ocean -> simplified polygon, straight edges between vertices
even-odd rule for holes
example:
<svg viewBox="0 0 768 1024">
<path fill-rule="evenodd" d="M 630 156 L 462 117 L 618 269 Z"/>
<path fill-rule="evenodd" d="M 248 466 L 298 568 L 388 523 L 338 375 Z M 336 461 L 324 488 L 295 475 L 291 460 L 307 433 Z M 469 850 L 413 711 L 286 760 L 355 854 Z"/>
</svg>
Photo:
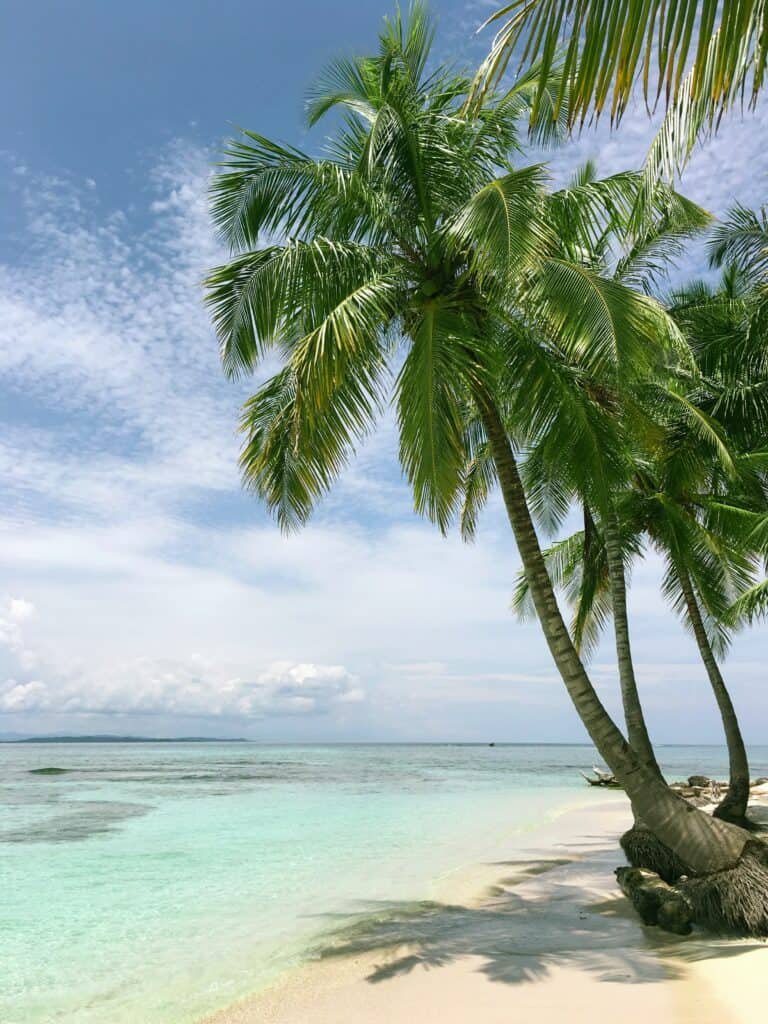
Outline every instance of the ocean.
<svg viewBox="0 0 768 1024">
<path fill-rule="evenodd" d="M 303 959 L 318 934 L 356 913 L 374 912 L 389 901 L 428 899 L 439 879 L 461 866 L 481 861 L 522 831 L 533 830 L 564 809 L 605 797 L 585 784 L 578 774 L 600 761 L 590 746 L 383 745 L 273 746 L 239 742 L 208 743 L 0 744 L 0 1022 L 9 1024 L 188 1024 L 252 991 Z M 726 750 L 715 747 L 660 747 L 658 756 L 670 779 L 701 772 L 722 777 L 727 774 Z M 768 746 L 752 749 L 753 775 L 768 775 Z"/>
</svg>

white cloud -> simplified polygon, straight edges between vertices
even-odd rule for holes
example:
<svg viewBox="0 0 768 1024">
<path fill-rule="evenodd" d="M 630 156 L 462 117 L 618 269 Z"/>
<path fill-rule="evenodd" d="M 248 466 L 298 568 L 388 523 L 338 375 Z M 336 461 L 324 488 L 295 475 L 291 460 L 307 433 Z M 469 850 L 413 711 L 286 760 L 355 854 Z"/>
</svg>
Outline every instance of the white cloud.
<svg viewBox="0 0 768 1024">
<path fill-rule="evenodd" d="M 535 625 L 516 625 L 508 609 L 518 558 L 498 504 L 491 502 L 477 545 L 468 547 L 412 518 L 410 497 L 398 474 L 394 423 L 388 417 L 308 530 L 285 539 L 251 500 L 242 497 L 236 468 L 238 407 L 247 387 L 224 381 L 200 293 L 201 276 L 220 256 L 204 207 L 209 155 L 179 144 L 158 167 L 143 213 L 150 225 L 139 230 L 128 213 L 101 211 L 97 189 L 25 174 L 17 183 L 26 198 L 31 248 L 15 266 L 0 267 L 0 386 L 16 412 L 0 437 L 0 483 L 4 496 L 0 564 L 5 590 L 15 595 L 0 606 L 0 710 L 33 731 L 65 728 L 69 718 L 109 732 L 117 714 L 126 728 L 189 731 L 173 722 L 241 722 L 268 738 L 483 738 L 583 738 Z M 657 567 L 651 563 L 634 578 L 633 632 L 653 713 L 663 729 L 668 707 L 687 707 L 700 737 L 718 739 L 716 715 L 702 693 L 695 647 L 659 600 Z M 739 639 L 729 668 L 738 700 L 750 700 L 753 739 L 768 728 L 768 711 L 759 668 L 759 634 Z M 726 146 L 699 158 L 717 167 L 720 209 L 740 176 Z M 615 708 L 614 666 L 609 644 L 600 653 L 595 674 L 605 698 Z M 622 149 L 616 141 L 600 141 L 607 171 Z"/>
<path fill-rule="evenodd" d="M 24 651 L 22 626 L 24 622 L 30 619 L 35 613 L 35 606 L 24 598 L 7 597 L 0 605 L 0 646 L 19 654 Z"/>
<path fill-rule="evenodd" d="M 274 663 L 251 679 L 230 678 L 206 659 L 193 655 L 182 662 L 141 658 L 116 666 L 108 674 L 75 672 L 70 675 L 20 681 L 11 677 L 0 683 L 0 711 L 8 714 L 29 713 L 122 716 L 129 715 L 178 717 L 231 718 L 240 720 L 259 719 L 271 716 L 310 716 L 326 714 L 338 706 L 364 701 L 364 691 L 357 678 L 340 665 Z"/>
<path fill-rule="evenodd" d="M 5 438 L 0 468 L 16 496 L 42 495 L 79 514 L 83 506 L 111 517 L 119 503 L 140 496 L 143 504 L 166 503 L 174 492 L 181 501 L 189 491 L 232 489 L 237 484 L 235 427 L 239 393 L 222 379 L 215 346 L 201 300 L 200 280 L 220 255 L 204 208 L 208 156 L 201 150 L 176 148 L 156 173 L 156 187 L 163 190 L 162 208 L 148 232 L 137 235 L 120 212 L 105 216 L 69 184 L 46 180 L 32 182 L 26 196 L 31 244 L 25 263 L 0 268 L 0 371 L 9 387 L 24 398 L 36 420 L 36 429 Z M 15 458 L 24 443 L 24 459 Z"/>
<path fill-rule="evenodd" d="M 11 620 L 17 623 L 21 623 L 32 617 L 35 612 L 35 608 L 32 603 L 23 598 L 10 598 L 8 601 L 8 614 Z"/>
<path fill-rule="evenodd" d="M 360 703 L 366 695 L 358 679 L 343 666 L 277 661 L 245 678 L 231 675 L 225 663 L 194 653 L 183 659 L 140 657 L 101 666 L 65 659 L 58 650 L 42 654 L 29 644 L 22 626 L 32 618 L 35 608 L 26 598 L 8 598 L 0 622 L 0 645 L 10 657 L 13 673 L 0 680 L 0 713 L 14 714 L 36 712 L 73 714 L 194 716 L 247 719 L 276 715 L 315 715 L 327 713 L 338 705 Z"/>
</svg>

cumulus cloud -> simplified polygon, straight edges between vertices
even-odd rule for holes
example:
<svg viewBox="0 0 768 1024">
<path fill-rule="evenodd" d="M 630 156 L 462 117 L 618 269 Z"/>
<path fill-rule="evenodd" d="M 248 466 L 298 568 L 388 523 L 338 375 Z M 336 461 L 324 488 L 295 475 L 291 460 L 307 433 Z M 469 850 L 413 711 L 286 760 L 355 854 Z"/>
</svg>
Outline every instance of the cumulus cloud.
<svg viewBox="0 0 768 1024">
<path fill-rule="evenodd" d="M 31 602 L 22 597 L 6 597 L 0 604 L 0 646 L 12 651 L 22 653 L 24 649 L 22 625 L 35 614 L 35 607 Z"/>
<path fill-rule="evenodd" d="M 357 678 L 343 666 L 331 665 L 276 663 L 249 680 L 228 677 L 204 660 L 192 655 L 186 662 L 158 661 L 141 658 L 96 675 L 77 674 L 69 678 L 20 681 L 11 677 L 0 683 L 0 713 L 40 712 L 64 714 L 113 716 L 138 715 L 249 719 L 277 716 L 309 716 L 326 714 L 338 706 L 361 702 L 365 696 Z"/>
<path fill-rule="evenodd" d="M 366 696 L 358 678 L 343 666 L 308 663 L 274 662 L 247 679 L 228 674 L 226 667 L 196 653 L 183 660 L 141 657 L 95 670 L 43 657 L 30 647 L 22 625 L 34 615 L 34 606 L 23 598 L 8 598 L 0 622 L 0 644 L 11 657 L 15 671 L 0 682 L 0 713 L 12 714 L 37 712 L 94 715 L 165 715 L 247 719 L 278 715 L 284 716 L 325 714 L 340 705 L 360 703 Z"/>
</svg>

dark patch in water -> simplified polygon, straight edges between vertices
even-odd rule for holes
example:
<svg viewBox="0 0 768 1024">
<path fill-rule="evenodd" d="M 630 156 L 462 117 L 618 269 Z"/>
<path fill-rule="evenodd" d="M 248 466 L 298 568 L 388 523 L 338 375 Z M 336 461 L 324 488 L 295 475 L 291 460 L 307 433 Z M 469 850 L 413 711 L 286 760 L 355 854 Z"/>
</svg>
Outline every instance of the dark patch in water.
<svg viewBox="0 0 768 1024">
<path fill-rule="evenodd" d="M 73 801 L 68 807 L 67 811 L 21 829 L 0 832 L 0 843 L 61 842 L 81 841 L 92 836 L 116 831 L 120 823 L 128 819 L 146 814 L 152 808 L 148 805 L 100 801 Z"/>
<path fill-rule="evenodd" d="M 28 774 L 47 776 L 56 776 L 69 773 L 71 769 L 56 767 L 46 767 L 44 768 L 30 769 Z"/>
</svg>

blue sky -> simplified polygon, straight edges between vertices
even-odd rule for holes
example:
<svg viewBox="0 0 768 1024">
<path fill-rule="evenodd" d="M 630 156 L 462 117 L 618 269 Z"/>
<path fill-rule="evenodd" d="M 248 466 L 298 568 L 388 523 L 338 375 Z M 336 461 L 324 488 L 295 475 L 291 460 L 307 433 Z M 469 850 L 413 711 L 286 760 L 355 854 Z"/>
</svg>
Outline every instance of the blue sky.
<svg viewBox="0 0 768 1024">
<path fill-rule="evenodd" d="M 497 502 L 488 508 L 477 544 L 468 547 L 416 520 L 397 466 L 395 430 L 386 419 L 304 534 L 286 539 L 240 487 L 236 466 L 238 409 L 248 386 L 224 381 L 200 296 L 201 276 L 223 256 L 208 222 L 204 190 L 223 137 L 240 125 L 313 149 L 322 139 L 302 129 L 302 97 L 315 72 L 332 55 L 371 46 L 385 6 L 379 2 L 263 3 L 38 2 L 2 5 L 0 89 L 13 99 L 0 112 L 0 731 L 239 735 L 271 740 L 578 740 L 584 738 L 534 624 L 516 624 L 507 608 L 518 561 Z M 650 558 L 634 575 L 631 597 L 639 674 L 653 730 L 660 740 L 719 741 L 719 725 L 691 642 L 658 596 L 658 565 Z M 716 214 L 737 198 L 753 206 L 766 198 L 765 104 L 757 115 L 731 119 L 694 160 L 682 185 Z M 555 181 L 589 155 L 604 174 L 640 164 L 652 130 L 640 105 L 613 136 L 603 126 L 550 157 Z M 750 740 L 768 736 L 761 632 L 739 636 L 726 668 Z M 438 53 L 478 60 L 488 39 L 473 37 L 487 4 L 434 3 L 439 19 Z M 606 643 L 593 660 L 594 677 L 609 706 L 616 708 L 614 656 Z M 694 253 L 680 273 L 702 270 Z"/>
</svg>

